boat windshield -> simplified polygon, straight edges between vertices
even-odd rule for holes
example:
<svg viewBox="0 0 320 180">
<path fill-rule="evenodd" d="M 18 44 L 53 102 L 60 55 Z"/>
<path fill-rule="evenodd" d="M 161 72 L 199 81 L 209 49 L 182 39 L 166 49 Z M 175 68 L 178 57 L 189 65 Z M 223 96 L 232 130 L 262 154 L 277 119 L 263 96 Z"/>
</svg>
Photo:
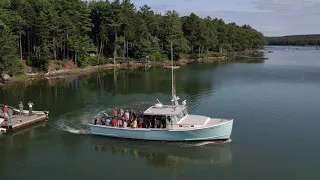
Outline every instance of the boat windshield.
<svg viewBox="0 0 320 180">
<path fill-rule="evenodd" d="M 186 116 L 188 114 L 187 109 L 184 109 L 183 112 L 183 116 Z"/>
<path fill-rule="evenodd" d="M 183 112 L 180 113 L 176 116 L 175 116 L 178 123 L 186 114 Z"/>
</svg>

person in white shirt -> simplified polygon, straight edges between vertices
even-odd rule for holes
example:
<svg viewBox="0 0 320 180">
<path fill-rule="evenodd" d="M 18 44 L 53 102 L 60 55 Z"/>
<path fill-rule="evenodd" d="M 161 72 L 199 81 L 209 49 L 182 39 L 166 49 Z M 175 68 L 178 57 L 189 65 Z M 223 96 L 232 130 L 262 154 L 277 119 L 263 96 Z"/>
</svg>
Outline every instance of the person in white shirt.
<svg viewBox="0 0 320 180">
<path fill-rule="evenodd" d="M 28 104 L 29 108 L 29 116 L 32 116 L 32 108 L 34 104 L 33 104 L 30 100 Z"/>
<path fill-rule="evenodd" d="M 21 115 L 23 115 L 23 107 L 24 107 L 21 101 L 20 102 L 19 106 L 20 114 Z"/>
</svg>

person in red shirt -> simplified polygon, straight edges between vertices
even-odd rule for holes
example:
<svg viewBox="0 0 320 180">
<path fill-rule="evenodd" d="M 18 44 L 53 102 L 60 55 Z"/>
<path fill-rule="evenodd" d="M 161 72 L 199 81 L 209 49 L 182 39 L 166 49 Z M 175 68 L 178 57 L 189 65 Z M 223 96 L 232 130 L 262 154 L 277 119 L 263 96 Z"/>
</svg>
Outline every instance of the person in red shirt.
<svg viewBox="0 0 320 180">
<path fill-rule="evenodd" d="M 8 120 L 8 109 L 6 105 L 3 109 L 4 117 L 5 120 Z"/>
<path fill-rule="evenodd" d="M 139 121 L 138 126 L 138 128 L 142 128 L 142 121 Z"/>
<path fill-rule="evenodd" d="M 7 113 L 8 109 L 6 105 L 3 110 L 4 113 Z"/>
<path fill-rule="evenodd" d="M 111 122 L 111 126 L 114 127 L 118 126 L 117 125 L 117 121 L 114 117 Z"/>
</svg>

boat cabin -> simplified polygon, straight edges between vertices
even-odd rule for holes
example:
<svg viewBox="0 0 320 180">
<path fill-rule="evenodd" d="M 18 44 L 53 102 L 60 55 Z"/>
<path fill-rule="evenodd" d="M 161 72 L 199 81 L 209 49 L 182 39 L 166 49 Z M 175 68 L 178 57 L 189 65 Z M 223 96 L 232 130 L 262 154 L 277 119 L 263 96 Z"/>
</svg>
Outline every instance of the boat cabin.
<svg viewBox="0 0 320 180">
<path fill-rule="evenodd" d="M 159 127 L 162 125 L 163 128 L 172 129 L 178 126 L 179 126 L 179 122 L 180 122 L 188 115 L 187 108 L 185 105 L 176 105 L 178 106 L 172 105 L 163 105 L 160 103 L 157 104 L 147 109 L 144 113 L 144 124 L 149 124 L 149 122 L 151 123 L 151 127 Z"/>
</svg>

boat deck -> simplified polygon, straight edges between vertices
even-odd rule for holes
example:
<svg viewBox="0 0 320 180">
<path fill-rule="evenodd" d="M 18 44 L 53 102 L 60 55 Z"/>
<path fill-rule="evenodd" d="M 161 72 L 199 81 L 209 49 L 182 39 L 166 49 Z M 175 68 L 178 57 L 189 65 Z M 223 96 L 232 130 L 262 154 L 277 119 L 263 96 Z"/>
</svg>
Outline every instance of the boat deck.
<svg viewBox="0 0 320 180">
<path fill-rule="evenodd" d="M 205 125 L 206 123 L 210 118 L 205 116 L 193 115 L 188 115 L 180 121 L 179 124 L 188 125 Z"/>
<path fill-rule="evenodd" d="M 226 123 L 232 121 L 229 119 L 224 119 L 216 118 L 212 118 L 207 122 L 206 126 L 212 126 Z"/>
<path fill-rule="evenodd" d="M 226 119 L 212 118 L 204 116 L 194 115 L 188 115 L 180 121 L 179 124 L 184 125 L 204 126 L 212 126 L 225 123 L 231 120 Z"/>
</svg>

